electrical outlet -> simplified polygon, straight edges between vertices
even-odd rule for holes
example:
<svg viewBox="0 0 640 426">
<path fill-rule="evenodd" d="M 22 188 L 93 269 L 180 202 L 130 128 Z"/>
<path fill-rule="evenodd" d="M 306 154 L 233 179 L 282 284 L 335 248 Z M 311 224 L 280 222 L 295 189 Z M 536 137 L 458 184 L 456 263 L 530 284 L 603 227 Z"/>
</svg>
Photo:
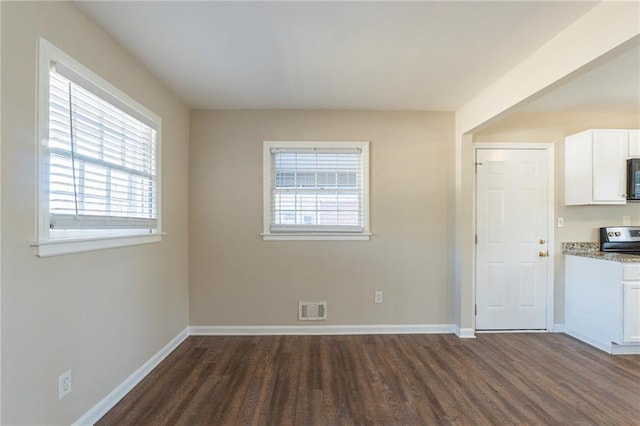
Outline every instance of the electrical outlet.
<svg viewBox="0 0 640 426">
<path fill-rule="evenodd" d="M 377 304 L 381 304 L 383 301 L 383 292 L 381 291 L 376 291 L 375 294 L 374 302 Z"/>
<path fill-rule="evenodd" d="M 623 225 L 626 226 L 630 226 L 631 224 L 631 217 L 628 215 L 624 215 L 623 218 Z"/>
<path fill-rule="evenodd" d="M 71 370 L 70 370 L 59 376 L 58 383 L 58 392 L 59 400 L 63 399 L 66 396 L 71 392 Z"/>
<path fill-rule="evenodd" d="M 564 226 L 564 217 L 558 217 L 557 220 L 557 227 L 559 228 L 563 228 Z"/>
</svg>

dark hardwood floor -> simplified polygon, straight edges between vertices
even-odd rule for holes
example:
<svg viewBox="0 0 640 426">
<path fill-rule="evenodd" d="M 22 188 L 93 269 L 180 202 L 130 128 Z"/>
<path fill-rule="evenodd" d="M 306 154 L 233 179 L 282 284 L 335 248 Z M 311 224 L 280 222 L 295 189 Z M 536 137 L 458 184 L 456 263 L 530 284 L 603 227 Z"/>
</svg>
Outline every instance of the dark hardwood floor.
<svg viewBox="0 0 640 426">
<path fill-rule="evenodd" d="M 476 340 L 463 340 L 451 335 L 280 336 L 216 337 L 190 337 L 117 405 L 100 420 L 99 425 L 343 425 L 347 424 L 412 425 L 456 424 L 461 425 L 530 425 L 584 424 L 640 425 L 640 356 L 611 356 L 562 334 L 480 334 Z"/>
</svg>

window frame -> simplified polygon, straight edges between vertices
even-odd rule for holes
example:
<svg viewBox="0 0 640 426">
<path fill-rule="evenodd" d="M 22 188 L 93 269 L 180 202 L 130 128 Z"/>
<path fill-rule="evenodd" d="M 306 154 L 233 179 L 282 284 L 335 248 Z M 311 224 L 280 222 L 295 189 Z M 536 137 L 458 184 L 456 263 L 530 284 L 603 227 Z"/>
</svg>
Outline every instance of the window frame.
<svg viewBox="0 0 640 426">
<path fill-rule="evenodd" d="M 160 242 L 163 234 L 161 216 L 162 205 L 161 198 L 161 157 L 162 125 L 160 117 L 142 105 L 43 38 L 39 38 L 37 44 L 38 53 L 37 76 L 37 127 L 36 156 L 37 160 L 36 223 L 34 247 L 37 256 L 42 257 Z M 94 94 L 156 130 L 155 148 L 156 152 L 155 162 L 156 206 L 157 223 L 155 228 L 143 229 L 131 229 L 105 226 L 86 229 L 71 229 L 54 232 L 59 235 L 53 235 L 50 229 L 51 219 L 49 208 L 49 186 L 48 182 L 50 170 L 49 125 L 50 72 L 54 64 L 63 68 L 74 75 L 73 83 L 80 85 Z"/>
<path fill-rule="evenodd" d="M 263 231 L 261 235 L 264 241 L 368 241 L 371 237 L 369 217 L 370 213 L 369 193 L 370 189 L 369 177 L 369 141 L 263 141 Z M 339 232 L 314 231 L 310 230 L 274 232 L 271 231 L 272 212 L 271 208 L 273 171 L 272 166 L 272 149 L 357 149 L 361 150 L 362 186 L 363 220 L 363 230 L 358 232 Z"/>
</svg>

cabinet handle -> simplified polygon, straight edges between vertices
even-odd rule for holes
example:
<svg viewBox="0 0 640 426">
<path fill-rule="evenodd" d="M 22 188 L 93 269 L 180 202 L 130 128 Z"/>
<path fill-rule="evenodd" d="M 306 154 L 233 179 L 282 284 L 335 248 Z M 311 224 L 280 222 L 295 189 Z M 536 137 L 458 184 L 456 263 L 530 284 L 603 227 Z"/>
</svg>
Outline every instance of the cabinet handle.
<svg viewBox="0 0 640 426">
<path fill-rule="evenodd" d="M 543 239 L 540 239 L 539 241 L 539 245 L 540 243 L 541 245 L 546 243 L 547 242 Z"/>
</svg>

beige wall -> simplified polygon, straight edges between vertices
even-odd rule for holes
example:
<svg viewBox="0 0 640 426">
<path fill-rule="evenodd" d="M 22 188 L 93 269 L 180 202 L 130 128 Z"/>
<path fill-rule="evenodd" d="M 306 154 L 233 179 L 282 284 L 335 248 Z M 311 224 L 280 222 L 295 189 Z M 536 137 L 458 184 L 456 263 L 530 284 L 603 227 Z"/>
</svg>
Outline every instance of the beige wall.
<svg viewBox="0 0 640 426">
<path fill-rule="evenodd" d="M 312 111 L 191 111 L 190 181 L 190 316 L 192 325 L 319 325 L 297 321 L 298 300 L 327 300 L 328 320 L 320 325 L 393 324 L 448 324 L 453 322 L 453 290 L 449 240 L 452 217 L 450 194 L 453 182 L 453 113 Z M 262 228 L 262 144 L 264 140 L 371 140 L 371 228 L 374 235 L 369 242 L 263 242 L 260 236 Z M 374 290 L 384 290 L 384 304 L 373 304 Z"/>
<path fill-rule="evenodd" d="M 188 203 L 188 110 L 130 56 L 69 3 L 2 2 L 2 286 L 2 424 L 69 424 L 81 416 L 188 325 L 187 207 Z M 35 256 L 30 245 L 34 238 L 35 216 L 35 101 L 36 39 L 41 35 L 163 118 L 163 224 L 167 235 L 162 243 L 41 259 Z M 57 396 L 57 377 L 68 369 L 72 370 L 72 393 L 60 402 Z"/>
<path fill-rule="evenodd" d="M 555 228 L 555 302 L 554 316 L 556 324 L 562 324 L 564 320 L 564 259 L 560 248 L 563 241 L 600 241 L 597 232 L 599 227 L 623 224 L 623 216 L 631 216 L 633 225 L 640 225 L 640 203 L 631 203 L 621 206 L 564 206 L 564 137 L 590 128 L 624 128 L 640 128 L 640 114 L 634 114 L 591 112 L 575 113 L 525 113 L 515 114 L 481 130 L 474 134 L 474 142 L 543 142 L 556 144 L 555 155 L 555 207 L 556 217 L 564 216 L 565 224 L 564 228 Z"/>
</svg>

